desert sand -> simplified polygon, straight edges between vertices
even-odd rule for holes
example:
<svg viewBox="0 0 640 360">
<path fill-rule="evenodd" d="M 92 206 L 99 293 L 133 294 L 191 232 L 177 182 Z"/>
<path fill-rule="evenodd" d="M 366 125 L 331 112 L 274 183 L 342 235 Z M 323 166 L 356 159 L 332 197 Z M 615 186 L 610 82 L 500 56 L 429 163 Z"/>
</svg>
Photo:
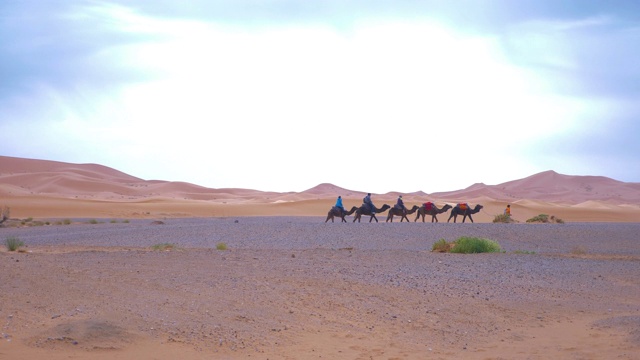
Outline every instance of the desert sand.
<svg viewBox="0 0 640 360">
<path fill-rule="evenodd" d="M 475 184 L 466 189 L 439 194 L 402 194 L 408 207 L 431 200 L 440 206 L 460 202 L 485 206 L 469 223 L 447 223 L 448 213 L 438 215 L 439 224 L 416 222 L 385 222 L 386 213 L 378 215 L 379 223 L 359 223 L 324 222 L 337 194 L 343 196 L 346 208 L 361 204 L 363 193 L 325 183 L 301 193 L 279 193 L 240 189 L 209 189 L 186 183 L 142 180 L 103 166 L 0 157 L 0 206 L 10 207 L 10 219 L 0 227 L 0 240 L 15 236 L 25 243 L 19 252 L 0 249 L 0 358 L 15 359 L 462 359 L 637 359 L 640 348 L 640 201 L 638 185 L 600 177 L 576 177 L 547 172 L 500 185 Z M 451 241 L 460 236 L 481 236 L 500 242 L 503 253 L 464 255 L 431 253 L 433 243 L 442 238 Z M 527 224 L 525 220 L 542 212 L 562 218 L 566 224 Z M 516 224 L 493 224 L 492 220 L 509 202 Z M 374 194 L 375 204 L 394 203 L 398 193 Z M 158 244 L 173 244 L 171 251 L 153 249 Z M 227 250 L 216 249 L 223 242 Z"/>
</svg>

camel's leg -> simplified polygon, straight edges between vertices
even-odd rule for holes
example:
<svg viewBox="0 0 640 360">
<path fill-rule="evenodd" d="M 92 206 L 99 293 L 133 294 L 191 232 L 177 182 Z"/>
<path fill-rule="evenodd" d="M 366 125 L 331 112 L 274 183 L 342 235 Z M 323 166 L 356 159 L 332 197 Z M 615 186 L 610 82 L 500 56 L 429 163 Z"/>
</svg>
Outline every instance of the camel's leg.
<svg viewBox="0 0 640 360">
<path fill-rule="evenodd" d="M 325 219 L 325 223 L 328 222 L 329 218 L 330 220 L 330 217 L 333 223 L 333 218 L 332 220 L 331 215 L 328 215 L 326 221 Z"/>
<path fill-rule="evenodd" d="M 468 216 L 471 222 L 473 223 L 474 222 L 470 213 Z"/>
</svg>

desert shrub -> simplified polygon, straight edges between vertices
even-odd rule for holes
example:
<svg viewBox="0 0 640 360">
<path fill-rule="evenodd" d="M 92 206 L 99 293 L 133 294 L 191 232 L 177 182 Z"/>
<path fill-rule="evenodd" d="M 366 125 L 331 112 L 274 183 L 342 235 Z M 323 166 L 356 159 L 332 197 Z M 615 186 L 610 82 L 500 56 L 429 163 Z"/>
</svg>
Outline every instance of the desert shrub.
<svg viewBox="0 0 640 360">
<path fill-rule="evenodd" d="M 90 219 L 89 222 L 91 224 L 98 224 L 98 221 L 95 219 Z"/>
<path fill-rule="evenodd" d="M 24 246 L 24 243 L 17 237 L 11 236 L 6 239 L 5 244 L 9 252 L 10 251 L 15 251 L 19 249 L 20 247 Z"/>
<path fill-rule="evenodd" d="M 151 247 L 153 250 L 160 251 L 169 251 L 177 249 L 177 247 L 175 244 L 169 243 L 163 243 L 159 244 L 156 244 Z"/>
<path fill-rule="evenodd" d="M 496 215 L 493 220 L 493 223 L 509 223 L 513 222 L 513 220 L 509 215 L 503 214 L 498 214 L 500 215 Z"/>
<path fill-rule="evenodd" d="M 561 219 L 553 215 L 550 216 L 546 214 L 540 214 L 536 216 L 527 220 L 526 222 L 529 223 L 553 223 L 564 224 L 565 222 Z"/>
<path fill-rule="evenodd" d="M 64 219 L 62 223 L 65 225 L 70 225 L 72 223 L 70 219 Z"/>
<path fill-rule="evenodd" d="M 439 240 L 433 244 L 432 249 L 433 252 L 446 252 L 450 251 L 451 245 L 452 244 L 448 243 L 445 239 L 441 239 Z"/>
<path fill-rule="evenodd" d="M 451 250 L 451 252 L 456 253 L 464 253 L 466 254 L 473 253 L 500 252 L 501 248 L 497 242 L 492 240 L 474 237 L 460 237 L 454 242 L 455 244 Z"/>
<path fill-rule="evenodd" d="M 525 221 L 528 223 L 539 222 L 544 223 L 548 223 L 549 221 L 548 215 L 546 214 L 540 214 L 536 216 Z"/>
<path fill-rule="evenodd" d="M 571 254 L 576 255 L 585 255 L 587 252 L 585 247 L 581 246 L 576 246 L 572 248 L 571 253 Z"/>
<path fill-rule="evenodd" d="M 222 242 L 218 242 L 220 243 L 216 244 L 216 249 L 219 250 L 227 250 L 227 246 L 226 243 Z"/>
<path fill-rule="evenodd" d="M 116 223 L 117 223 L 117 220 L 113 219 L 109 221 L 111 222 L 109 223 L 113 223 L 111 224 Z"/>
<path fill-rule="evenodd" d="M 519 250 L 517 250 L 512 253 L 517 254 L 535 254 L 535 252 L 533 251 Z"/>
<path fill-rule="evenodd" d="M 563 224 L 565 223 L 562 219 L 558 218 L 553 215 L 550 218 L 550 222 L 558 223 L 559 224 Z"/>
</svg>

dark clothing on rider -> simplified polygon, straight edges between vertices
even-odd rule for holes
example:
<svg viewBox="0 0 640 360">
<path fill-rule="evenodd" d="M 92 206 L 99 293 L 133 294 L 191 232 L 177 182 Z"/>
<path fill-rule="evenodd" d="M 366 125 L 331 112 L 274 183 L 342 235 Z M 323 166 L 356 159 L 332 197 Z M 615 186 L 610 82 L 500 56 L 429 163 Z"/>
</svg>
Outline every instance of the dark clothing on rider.
<svg viewBox="0 0 640 360">
<path fill-rule="evenodd" d="M 396 208 L 400 209 L 406 212 L 406 207 L 405 207 L 401 196 L 399 196 L 396 204 Z"/>
<path fill-rule="evenodd" d="M 363 200 L 364 204 L 367 205 L 367 206 L 372 213 L 375 211 L 375 207 L 371 200 L 370 194 L 368 194 Z"/>
</svg>

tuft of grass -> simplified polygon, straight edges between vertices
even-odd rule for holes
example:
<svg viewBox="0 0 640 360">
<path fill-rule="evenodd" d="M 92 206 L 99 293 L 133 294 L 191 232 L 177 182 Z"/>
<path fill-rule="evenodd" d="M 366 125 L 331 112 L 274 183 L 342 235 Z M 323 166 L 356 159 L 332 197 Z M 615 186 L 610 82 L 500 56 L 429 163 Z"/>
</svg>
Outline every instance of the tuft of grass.
<svg viewBox="0 0 640 360">
<path fill-rule="evenodd" d="M 572 248 L 571 253 L 571 254 L 576 255 L 585 255 L 587 252 L 586 248 L 582 246 L 576 246 Z"/>
<path fill-rule="evenodd" d="M 95 219 L 90 219 L 89 222 L 91 224 L 98 224 L 99 222 Z"/>
<path fill-rule="evenodd" d="M 432 252 L 449 252 L 452 246 L 452 244 L 448 243 L 445 239 L 441 238 L 441 239 L 434 243 L 432 247 Z"/>
<path fill-rule="evenodd" d="M 174 244 L 170 243 L 162 243 L 160 244 L 156 244 L 151 247 L 153 250 L 160 251 L 167 251 L 176 250 L 177 248 L 178 247 Z"/>
<path fill-rule="evenodd" d="M 500 252 L 501 248 L 499 244 L 495 241 L 487 239 L 474 237 L 460 237 L 454 242 L 455 244 L 451 250 L 452 253 L 462 253 L 466 254 L 475 253 L 481 253 Z"/>
<path fill-rule="evenodd" d="M 24 242 L 19 239 L 18 237 L 12 236 L 7 238 L 6 239 L 5 244 L 9 252 L 10 251 L 15 251 L 19 249 L 20 247 L 24 246 Z"/>
<path fill-rule="evenodd" d="M 216 244 L 216 249 L 219 250 L 226 250 L 228 249 L 227 244 L 223 242 L 220 242 Z"/>
<path fill-rule="evenodd" d="M 61 222 L 65 225 L 69 225 L 73 222 L 69 219 L 65 219 Z"/>
<path fill-rule="evenodd" d="M 517 250 L 512 253 L 516 254 L 537 254 L 533 251 L 519 250 Z"/>
<path fill-rule="evenodd" d="M 113 223 L 111 224 L 116 223 L 117 223 L 117 220 L 113 219 L 109 221 L 111 222 L 109 223 Z"/>
<path fill-rule="evenodd" d="M 127 224 L 131 222 L 127 219 L 126 219 L 121 222 L 126 223 L 127 223 Z"/>
</svg>

